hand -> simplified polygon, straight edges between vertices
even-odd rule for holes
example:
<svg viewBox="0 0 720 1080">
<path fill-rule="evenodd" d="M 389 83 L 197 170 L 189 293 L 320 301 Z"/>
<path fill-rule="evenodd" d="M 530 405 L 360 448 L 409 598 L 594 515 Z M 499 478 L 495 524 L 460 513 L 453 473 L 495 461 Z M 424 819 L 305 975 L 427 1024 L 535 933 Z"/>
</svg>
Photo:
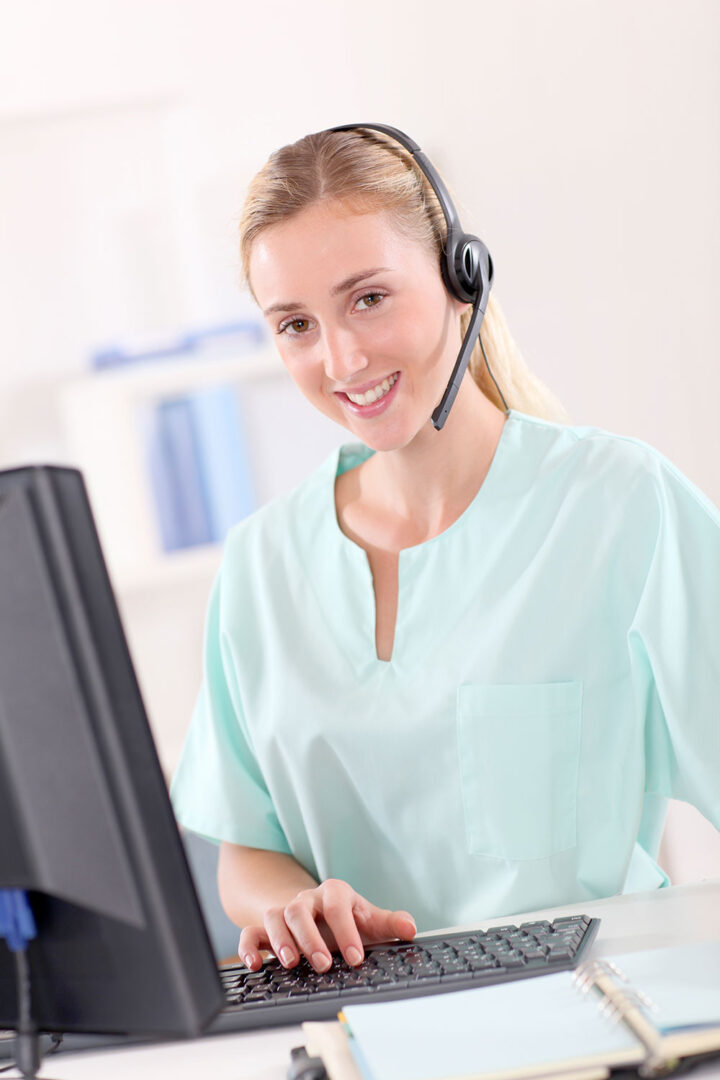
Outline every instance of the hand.
<svg viewBox="0 0 720 1080">
<path fill-rule="evenodd" d="M 364 958 L 364 945 L 394 938 L 409 940 L 415 936 L 416 928 L 413 918 L 406 911 L 390 911 L 377 907 L 361 896 L 346 882 L 331 878 L 315 888 L 301 891 L 286 906 L 270 908 L 265 914 L 263 926 L 245 926 L 241 934 L 238 948 L 239 956 L 250 970 L 257 970 L 262 964 L 261 949 L 270 949 L 285 968 L 292 968 L 298 964 L 301 956 L 305 955 L 316 972 L 326 971 L 332 964 L 331 949 L 338 948 L 349 966 L 357 966 Z"/>
</svg>

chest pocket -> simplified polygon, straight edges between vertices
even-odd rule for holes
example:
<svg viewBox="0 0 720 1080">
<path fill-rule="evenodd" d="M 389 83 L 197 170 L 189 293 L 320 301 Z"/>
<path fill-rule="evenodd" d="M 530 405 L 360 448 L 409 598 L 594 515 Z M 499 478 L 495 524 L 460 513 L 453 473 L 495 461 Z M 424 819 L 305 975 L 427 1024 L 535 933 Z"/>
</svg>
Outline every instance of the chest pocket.
<svg viewBox="0 0 720 1080">
<path fill-rule="evenodd" d="M 493 685 L 465 684 L 458 688 L 457 725 L 460 767 L 468 849 L 471 853 L 513 860 L 542 859 L 576 846 L 576 811 L 582 707 L 582 682 L 558 683 Z"/>
</svg>

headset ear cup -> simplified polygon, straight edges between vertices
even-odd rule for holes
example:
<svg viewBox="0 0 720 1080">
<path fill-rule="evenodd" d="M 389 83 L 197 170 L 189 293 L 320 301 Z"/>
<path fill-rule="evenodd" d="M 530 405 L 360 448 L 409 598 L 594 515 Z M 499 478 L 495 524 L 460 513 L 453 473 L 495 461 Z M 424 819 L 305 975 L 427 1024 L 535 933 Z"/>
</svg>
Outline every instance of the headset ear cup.
<svg viewBox="0 0 720 1080">
<path fill-rule="evenodd" d="M 476 292 L 479 286 L 479 246 L 477 241 L 472 241 L 463 244 L 460 253 L 460 267 L 459 278 L 464 288 L 470 291 Z"/>
<path fill-rule="evenodd" d="M 452 279 L 451 290 L 459 299 L 465 302 L 474 302 L 482 286 L 482 261 L 484 245 L 478 238 L 469 234 L 463 234 L 459 238 L 452 253 L 448 253 L 448 277 Z"/>
<path fill-rule="evenodd" d="M 492 260 L 486 246 L 479 238 L 466 234 L 461 240 L 459 251 L 457 276 L 459 284 L 465 294 L 462 298 L 474 303 L 476 299 L 485 296 L 485 305 L 487 301 L 487 296 L 492 286 L 494 274 Z"/>
</svg>

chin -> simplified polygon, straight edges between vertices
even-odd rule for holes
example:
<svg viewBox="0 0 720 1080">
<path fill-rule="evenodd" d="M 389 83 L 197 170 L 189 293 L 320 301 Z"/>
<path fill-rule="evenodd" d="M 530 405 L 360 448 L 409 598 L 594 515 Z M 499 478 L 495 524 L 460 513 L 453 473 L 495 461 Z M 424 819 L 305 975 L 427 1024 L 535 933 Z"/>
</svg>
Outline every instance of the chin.
<svg viewBox="0 0 720 1080">
<path fill-rule="evenodd" d="M 380 452 L 389 452 L 403 449 L 412 443 L 429 421 L 427 421 L 421 425 L 410 429 L 404 424 L 402 430 L 399 425 L 391 424 L 373 426 L 370 422 L 361 426 L 351 427 L 344 425 L 351 434 L 371 449 Z"/>
<path fill-rule="evenodd" d="M 322 409 L 324 413 L 341 426 L 354 438 L 373 450 L 385 452 L 403 449 L 412 443 L 428 426 L 432 426 L 430 417 L 436 403 L 412 402 L 407 400 L 397 399 L 388 411 L 373 418 L 363 419 L 355 416 L 341 407 L 330 410 Z"/>
</svg>

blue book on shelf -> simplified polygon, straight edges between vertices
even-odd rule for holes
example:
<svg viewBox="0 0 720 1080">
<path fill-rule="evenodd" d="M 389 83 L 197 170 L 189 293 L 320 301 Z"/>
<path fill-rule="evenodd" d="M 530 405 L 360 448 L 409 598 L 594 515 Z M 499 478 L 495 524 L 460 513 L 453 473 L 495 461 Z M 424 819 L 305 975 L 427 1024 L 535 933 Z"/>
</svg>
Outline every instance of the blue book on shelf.
<svg viewBox="0 0 720 1080">
<path fill-rule="evenodd" d="M 181 525 L 177 508 L 177 499 L 173 491 L 172 471 L 169 467 L 167 449 L 165 442 L 159 407 L 154 405 L 144 418 L 143 424 L 150 483 L 160 536 L 162 551 L 169 552 L 182 547 Z"/>
<path fill-rule="evenodd" d="M 195 432 L 191 400 L 186 397 L 160 401 L 155 408 L 149 442 L 149 458 L 151 482 L 158 513 L 163 550 L 172 551 L 210 542 L 214 539 L 201 469 L 200 454 Z"/>
<path fill-rule="evenodd" d="M 201 481 L 208 509 L 212 539 L 223 542 L 229 529 L 252 512 L 256 505 L 252 473 L 237 392 L 230 386 L 218 386 L 202 390 L 191 396 L 189 400 L 200 466 Z"/>
</svg>

